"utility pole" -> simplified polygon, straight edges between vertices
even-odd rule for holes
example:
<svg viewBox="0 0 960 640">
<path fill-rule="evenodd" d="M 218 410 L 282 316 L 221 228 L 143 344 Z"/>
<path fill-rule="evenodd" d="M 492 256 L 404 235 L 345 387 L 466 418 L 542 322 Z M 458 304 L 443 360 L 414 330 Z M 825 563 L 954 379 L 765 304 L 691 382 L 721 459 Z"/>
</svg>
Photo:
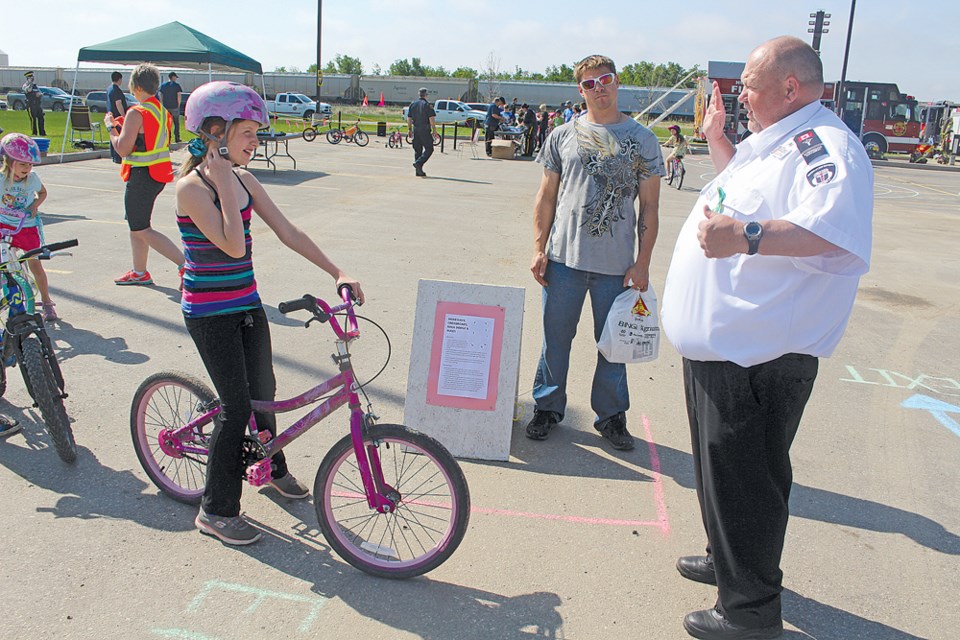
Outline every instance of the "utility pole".
<svg viewBox="0 0 960 640">
<path fill-rule="evenodd" d="M 317 64 L 316 73 L 317 77 L 316 96 L 316 100 L 318 107 L 321 101 L 321 86 L 323 81 L 321 55 L 322 14 L 322 0 L 318 0 L 317 25 Z"/>
<path fill-rule="evenodd" d="M 845 86 L 848 61 L 854 18 L 856 0 L 851 0 L 851 7 L 844 55 L 840 80 L 837 87 L 836 106 L 838 115 L 842 116 L 846 101 L 846 90 Z"/>
<path fill-rule="evenodd" d="M 812 47 L 819 55 L 821 38 L 822 34 L 829 33 L 829 29 L 824 28 L 831 23 L 825 19 L 831 18 L 831 14 L 828 14 L 821 10 L 814 13 L 809 14 L 809 17 L 816 19 L 807 23 L 814 28 L 808 28 L 808 33 L 813 33 Z"/>
</svg>

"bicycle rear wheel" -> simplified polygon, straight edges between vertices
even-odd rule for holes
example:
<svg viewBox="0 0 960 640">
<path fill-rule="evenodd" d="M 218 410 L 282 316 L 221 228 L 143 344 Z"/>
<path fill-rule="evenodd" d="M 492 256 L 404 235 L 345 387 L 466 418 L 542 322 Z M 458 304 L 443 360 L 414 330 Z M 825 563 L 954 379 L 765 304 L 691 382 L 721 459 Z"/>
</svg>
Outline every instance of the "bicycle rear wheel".
<svg viewBox="0 0 960 640">
<path fill-rule="evenodd" d="M 353 140 L 357 145 L 362 147 L 367 145 L 369 142 L 369 136 L 364 132 L 358 128 L 353 137 Z"/>
<path fill-rule="evenodd" d="M 48 362 L 44 356 L 43 349 L 39 339 L 33 336 L 26 336 L 21 343 L 23 372 L 30 392 L 39 409 L 47 430 L 50 435 L 55 451 L 64 462 L 71 463 L 76 460 L 76 446 L 71 426 L 64 407 L 60 389 Z"/>
<path fill-rule="evenodd" d="M 310 142 L 314 141 L 317 136 L 317 130 L 312 127 L 307 127 L 302 131 L 302 136 L 305 141 Z"/>
<path fill-rule="evenodd" d="M 183 426 L 205 412 L 215 396 L 204 383 L 190 376 L 174 372 L 161 372 L 148 377 L 139 387 L 132 402 L 130 425 L 135 452 L 146 473 L 160 490 L 175 500 L 189 504 L 199 504 L 203 494 L 206 476 L 207 450 L 212 428 L 212 421 L 199 425 L 191 432 L 174 439 L 169 433 Z M 181 451 L 179 444 L 202 450 L 203 453 Z"/>
<path fill-rule="evenodd" d="M 329 143 L 333 144 L 337 144 L 342 140 L 343 134 L 340 129 L 332 129 L 326 132 L 326 138 Z"/>
<path fill-rule="evenodd" d="M 469 491 L 462 471 L 453 456 L 433 438 L 398 425 L 379 425 L 369 429 L 364 441 L 364 446 L 375 445 L 389 496 L 396 502 L 394 513 L 380 513 L 368 506 L 350 434 L 345 436 L 327 453 L 318 470 L 314 487 L 315 504 L 320 528 L 331 547 L 350 564 L 366 573 L 380 577 L 398 579 L 413 577 L 431 571 L 449 558 L 459 545 L 466 531 L 470 512 Z"/>
</svg>

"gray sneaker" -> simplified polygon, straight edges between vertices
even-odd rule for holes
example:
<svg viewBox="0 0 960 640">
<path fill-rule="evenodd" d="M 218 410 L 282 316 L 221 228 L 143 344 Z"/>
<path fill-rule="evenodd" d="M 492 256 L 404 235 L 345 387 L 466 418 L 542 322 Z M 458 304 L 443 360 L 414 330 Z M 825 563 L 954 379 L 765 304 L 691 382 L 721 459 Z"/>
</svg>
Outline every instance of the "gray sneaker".
<svg viewBox="0 0 960 640">
<path fill-rule="evenodd" d="M 235 545 L 246 545 L 254 543 L 261 538 L 261 533 L 250 525 L 242 516 L 225 517 L 208 514 L 201 508 L 195 521 L 196 525 L 201 532 L 218 538 L 226 544 Z"/>
<path fill-rule="evenodd" d="M 0 415 L 0 437 L 6 437 L 11 435 L 20 431 L 21 427 L 18 421 L 9 417 Z"/>
<path fill-rule="evenodd" d="M 286 475 L 280 478 L 273 478 L 269 484 L 279 493 L 283 496 L 290 499 L 303 499 L 309 497 L 309 492 L 308 488 L 295 478 L 291 473 L 287 473 Z"/>
</svg>

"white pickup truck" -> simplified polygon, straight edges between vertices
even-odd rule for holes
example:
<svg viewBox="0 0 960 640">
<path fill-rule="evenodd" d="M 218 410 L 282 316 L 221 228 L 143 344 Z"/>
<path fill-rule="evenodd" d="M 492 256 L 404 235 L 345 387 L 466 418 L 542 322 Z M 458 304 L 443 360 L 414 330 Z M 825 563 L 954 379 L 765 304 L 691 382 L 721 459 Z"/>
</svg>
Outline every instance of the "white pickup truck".
<svg viewBox="0 0 960 640">
<path fill-rule="evenodd" d="M 462 102 L 454 100 L 443 99 L 437 100 L 434 104 L 434 110 L 436 113 L 435 124 L 450 124 L 454 123 L 465 124 L 472 120 L 476 120 L 481 127 L 486 117 L 486 113 L 481 111 L 471 109 L 469 106 Z M 403 109 L 403 117 L 406 118 L 409 106 Z"/>
<path fill-rule="evenodd" d="M 278 93 L 274 99 L 266 102 L 268 110 L 273 114 L 299 116 L 309 120 L 314 114 L 322 116 L 332 116 L 332 106 L 322 102 L 318 104 L 302 93 Z"/>
</svg>

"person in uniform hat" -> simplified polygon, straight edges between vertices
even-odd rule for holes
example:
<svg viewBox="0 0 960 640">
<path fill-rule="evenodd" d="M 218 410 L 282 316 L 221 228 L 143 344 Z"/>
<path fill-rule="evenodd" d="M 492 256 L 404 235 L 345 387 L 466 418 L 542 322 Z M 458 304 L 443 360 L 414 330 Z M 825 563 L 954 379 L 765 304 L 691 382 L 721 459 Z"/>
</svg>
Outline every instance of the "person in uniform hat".
<svg viewBox="0 0 960 640">
<path fill-rule="evenodd" d="M 41 105 L 42 95 L 35 82 L 33 71 L 28 71 L 24 73 L 25 80 L 22 86 L 22 91 L 25 95 L 27 105 L 27 109 L 31 124 L 32 136 L 46 136 L 43 110 Z"/>
</svg>

